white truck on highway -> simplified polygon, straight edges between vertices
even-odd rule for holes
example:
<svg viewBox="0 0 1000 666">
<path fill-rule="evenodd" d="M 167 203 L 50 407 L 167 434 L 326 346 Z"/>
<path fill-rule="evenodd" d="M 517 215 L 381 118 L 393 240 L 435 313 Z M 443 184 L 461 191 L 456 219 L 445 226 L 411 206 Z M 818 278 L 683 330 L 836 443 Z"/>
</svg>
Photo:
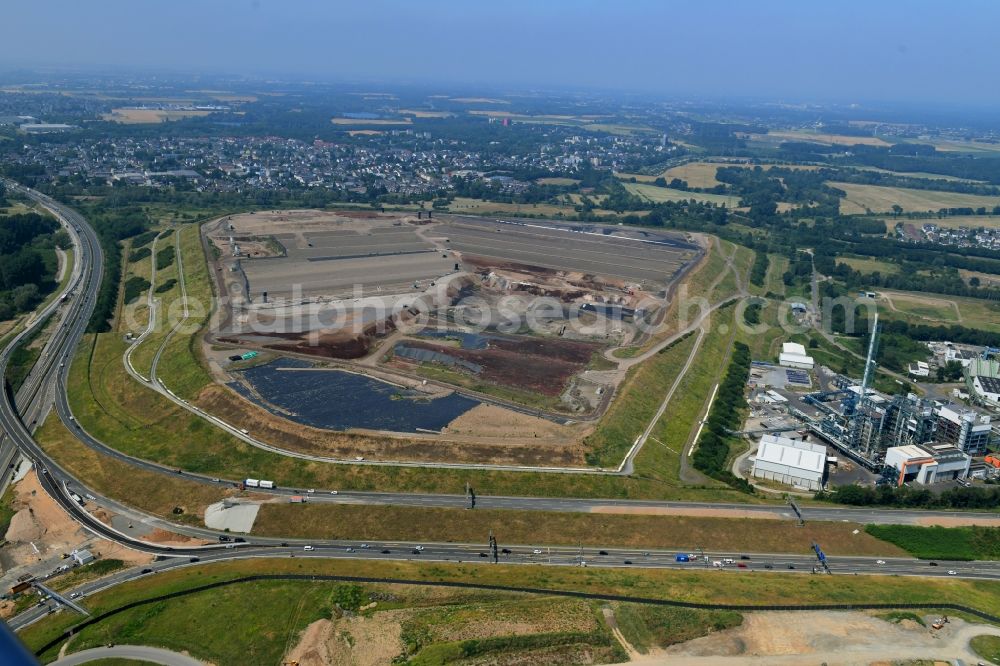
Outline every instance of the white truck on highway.
<svg viewBox="0 0 1000 666">
<path fill-rule="evenodd" d="M 247 478 L 244 482 L 244 486 L 247 488 L 254 488 L 273 489 L 276 487 L 274 482 L 270 480 Z"/>
<path fill-rule="evenodd" d="M 275 485 L 273 481 L 267 480 L 260 480 L 260 487 L 266 489 L 274 489 Z"/>
</svg>

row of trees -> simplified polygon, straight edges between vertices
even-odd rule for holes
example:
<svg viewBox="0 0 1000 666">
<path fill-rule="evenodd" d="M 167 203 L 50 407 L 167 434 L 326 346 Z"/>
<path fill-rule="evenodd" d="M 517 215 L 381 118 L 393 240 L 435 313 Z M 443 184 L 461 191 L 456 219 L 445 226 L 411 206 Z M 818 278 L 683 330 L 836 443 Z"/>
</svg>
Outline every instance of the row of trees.
<svg viewBox="0 0 1000 666">
<path fill-rule="evenodd" d="M 747 405 L 745 397 L 745 388 L 749 373 L 751 358 L 749 346 L 737 341 L 733 348 L 730 364 L 725 377 L 720 386 L 693 456 L 694 467 L 709 476 L 724 482 L 743 491 L 753 493 L 753 488 L 746 481 L 735 476 L 727 467 L 732 437 L 728 432 L 738 429 Z"/>
<path fill-rule="evenodd" d="M 946 490 L 938 495 L 925 488 L 917 488 L 905 486 L 899 487 L 884 485 L 874 488 L 855 485 L 837 486 L 829 491 L 816 493 L 816 499 L 857 506 L 879 506 L 923 508 L 970 509 L 994 509 L 1000 506 L 1000 486 L 986 487 L 955 488 Z"/>
</svg>

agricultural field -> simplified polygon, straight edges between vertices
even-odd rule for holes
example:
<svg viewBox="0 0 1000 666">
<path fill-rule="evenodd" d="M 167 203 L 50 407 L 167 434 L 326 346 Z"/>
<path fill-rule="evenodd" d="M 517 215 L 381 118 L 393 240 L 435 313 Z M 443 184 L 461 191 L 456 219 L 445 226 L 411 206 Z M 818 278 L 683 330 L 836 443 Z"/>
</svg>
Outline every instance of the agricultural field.
<svg viewBox="0 0 1000 666">
<path fill-rule="evenodd" d="M 641 183 L 623 183 L 624 187 L 631 193 L 654 203 L 661 203 L 671 201 L 681 201 L 692 200 L 726 206 L 728 208 L 738 208 L 740 199 L 738 196 L 697 193 L 678 190 Z"/>
<path fill-rule="evenodd" d="M 138 108 L 114 108 L 110 114 L 105 114 L 104 120 L 124 124 L 155 124 L 195 117 L 203 117 L 209 115 L 210 111 L 201 110 L 154 109 Z"/>
<path fill-rule="evenodd" d="M 335 125 L 352 126 L 403 126 L 412 124 L 412 119 L 408 117 L 392 119 L 368 118 L 333 117 L 330 122 Z"/>
<path fill-rule="evenodd" d="M 891 144 L 878 137 L 843 135 L 806 131 L 788 130 L 784 131 L 770 131 L 766 134 L 751 134 L 747 137 L 752 141 L 760 142 L 801 141 L 819 143 L 827 145 L 841 145 L 845 146 L 862 145 L 885 147 Z"/>
<path fill-rule="evenodd" d="M 924 224 L 934 224 L 941 228 L 956 229 L 963 228 L 972 230 L 981 228 L 992 229 L 1000 228 L 1000 216 L 992 215 L 974 215 L 970 216 L 941 216 L 928 219 L 918 219 L 894 218 L 890 217 L 884 218 L 887 228 L 891 228 L 897 221 L 906 224 L 912 224 L 919 229 Z"/>
<path fill-rule="evenodd" d="M 845 214 L 886 213 L 891 211 L 893 205 L 900 205 L 904 211 L 923 212 L 935 212 L 943 208 L 964 207 L 974 208 L 985 207 L 990 209 L 1000 204 L 1000 196 L 986 196 L 951 192 L 856 184 L 830 181 L 828 185 L 844 191 L 847 195 L 841 200 L 840 213 Z"/>
<path fill-rule="evenodd" d="M 1000 303 L 987 300 L 918 292 L 880 291 L 881 301 L 887 305 L 880 310 L 890 318 L 903 319 L 911 323 L 919 323 L 941 325 L 956 323 L 969 327 L 1000 331 Z"/>
<path fill-rule="evenodd" d="M 855 270 L 865 273 L 879 272 L 883 275 L 894 274 L 900 271 L 900 265 L 888 261 L 884 261 L 868 257 L 856 257 L 838 256 L 836 260 L 838 264 L 844 264 Z"/>
<path fill-rule="evenodd" d="M 535 182 L 540 185 L 569 186 L 576 185 L 580 183 L 578 179 L 563 177 L 546 177 L 537 179 Z"/>
</svg>

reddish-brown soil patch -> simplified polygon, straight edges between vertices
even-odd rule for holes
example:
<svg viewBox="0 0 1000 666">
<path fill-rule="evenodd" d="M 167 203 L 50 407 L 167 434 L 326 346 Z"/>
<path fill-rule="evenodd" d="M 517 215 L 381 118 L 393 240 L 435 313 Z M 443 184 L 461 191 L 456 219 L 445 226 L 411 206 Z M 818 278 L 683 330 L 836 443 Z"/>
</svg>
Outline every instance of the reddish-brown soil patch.
<svg viewBox="0 0 1000 666">
<path fill-rule="evenodd" d="M 560 395 L 571 378 L 587 364 L 599 345 L 583 342 L 547 340 L 527 338 L 522 340 L 512 339 L 491 340 L 489 349 L 482 350 L 469 350 L 423 342 L 406 342 L 407 346 L 434 351 L 482 366 L 482 371 L 477 376 L 487 381 L 553 396 Z"/>
<path fill-rule="evenodd" d="M 378 341 L 393 333 L 397 329 L 392 319 L 380 322 L 373 322 L 365 326 L 360 333 L 350 330 L 292 333 L 274 333 L 266 334 L 258 333 L 254 335 L 270 337 L 284 341 L 263 345 L 268 349 L 305 354 L 327 358 L 354 359 L 365 357 L 377 345 Z M 220 338 L 221 342 L 240 344 L 239 338 Z"/>
</svg>

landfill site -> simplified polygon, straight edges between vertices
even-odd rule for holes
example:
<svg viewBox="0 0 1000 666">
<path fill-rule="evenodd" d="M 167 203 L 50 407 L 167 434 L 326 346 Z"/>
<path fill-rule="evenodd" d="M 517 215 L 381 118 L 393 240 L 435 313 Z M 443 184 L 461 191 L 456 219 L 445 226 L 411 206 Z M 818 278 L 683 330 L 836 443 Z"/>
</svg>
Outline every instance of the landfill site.
<svg viewBox="0 0 1000 666">
<path fill-rule="evenodd" d="M 658 324 L 671 300 L 674 284 L 705 254 L 696 240 L 682 234 L 532 220 L 488 220 L 447 215 L 311 210 L 257 212 L 226 217 L 203 227 L 218 293 L 226 295 L 208 341 L 227 352 L 213 356 L 219 380 L 273 414 L 321 428 L 439 433 L 462 413 L 483 404 L 563 423 L 599 418 L 623 376 L 603 354 L 610 348 L 642 342 L 649 329 L 641 324 Z M 381 385 L 359 385 L 359 379 L 334 372 L 304 380 L 306 370 L 344 370 L 412 392 L 393 411 L 412 409 L 429 401 L 438 405 L 411 419 L 352 425 L 300 405 L 284 404 L 290 394 L 315 392 L 317 383 L 350 388 L 351 397 L 378 392 Z M 248 349 L 262 354 L 251 363 L 236 363 Z M 247 365 L 267 366 L 251 375 Z"/>
</svg>

